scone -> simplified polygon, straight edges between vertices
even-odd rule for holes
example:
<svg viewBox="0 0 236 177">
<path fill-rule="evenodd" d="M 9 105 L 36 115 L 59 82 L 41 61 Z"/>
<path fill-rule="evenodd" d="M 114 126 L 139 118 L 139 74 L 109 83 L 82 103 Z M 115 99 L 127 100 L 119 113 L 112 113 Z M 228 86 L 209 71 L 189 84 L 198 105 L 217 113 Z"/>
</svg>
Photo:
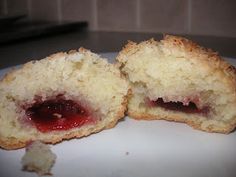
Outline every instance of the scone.
<svg viewBox="0 0 236 177">
<path fill-rule="evenodd" d="M 184 122 L 193 127 L 205 131 L 210 132 L 229 133 L 236 127 L 236 75 L 235 68 L 222 59 L 218 54 L 208 49 L 201 47 L 189 40 L 181 37 L 166 35 L 163 40 L 159 41 L 151 40 L 145 41 L 138 44 L 130 42 L 124 47 L 117 57 L 121 70 L 130 82 L 132 89 L 132 95 L 129 100 L 128 107 L 128 115 L 133 118 L 150 120 L 155 119 L 162 119 L 179 122 Z"/>
<path fill-rule="evenodd" d="M 24 147 L 32 141 L 39 140 L 45 143 L 57 143 L 63 140 L 78 137 L 86 136 L 104 129 L 113 127 L 124 115 L 126 109 L 127 101 L 126 97 L 129 89 L 129 84 L 121 75 L 120 71 L 115 65 L 109 64 L 106 60 L 91 52 L 82 48 L 78 51 L 72 51 L 68 53 L 58 53 L 41 60 L 29 62 L 20 69 L 8 73 L 0 82 L 0 147 L 7 149 L 15 149 Z"/>
</svg>

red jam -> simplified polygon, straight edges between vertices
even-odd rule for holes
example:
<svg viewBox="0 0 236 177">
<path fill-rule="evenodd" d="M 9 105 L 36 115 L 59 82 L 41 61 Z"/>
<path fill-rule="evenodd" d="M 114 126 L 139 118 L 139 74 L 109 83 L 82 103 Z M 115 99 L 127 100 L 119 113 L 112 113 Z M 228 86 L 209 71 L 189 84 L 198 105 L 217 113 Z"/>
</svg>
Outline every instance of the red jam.
<svg viewBox="0 0 236 177">
<path fill-rule="evenodd" d="M 184 112 L 184 113 L 201 114 L 205 115 L 208 114 L 209 110 L 209 108 L 210 107 L 206 106 L 200 109 L 197 107 L 195 103 L 190 101 L 188 105 L 185 105 L 181 102 L 171 102 L 173 101 L 168 102 L 164 102 L 162 98 L 158 98 L 157 100 L 153 101 L 148 100 L 148 105 L 152 107 L 157 106 L 168 110 Z"/>
<path fill-rule="evenodd" d="M 49 100 L 42 102 L 36 102 L 36 103 L 26 110 L 26 114 L 29 120 L 33 122 L 33 123 L 39 131 L 44 132 L 49 132 L 55 130 L 67 130 L 72 128 L 79 127 L 83 126 L 83 125 L 95 122 L 95 121 L 92 117 L 88 112 L 87 110 L 77 103 L 71 100 L 66 100 L 62 98 L 57 98 Z"/>
</svg>

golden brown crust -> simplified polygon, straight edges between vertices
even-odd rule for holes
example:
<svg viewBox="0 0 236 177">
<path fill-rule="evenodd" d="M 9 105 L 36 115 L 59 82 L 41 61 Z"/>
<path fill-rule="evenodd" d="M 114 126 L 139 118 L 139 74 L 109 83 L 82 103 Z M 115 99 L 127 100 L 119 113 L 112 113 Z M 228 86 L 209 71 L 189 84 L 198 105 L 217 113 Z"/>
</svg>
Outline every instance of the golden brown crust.
<svg viewBox="0 0 236 177">
<path fill-rule="evenodd" d="M 162 43 L 167 46 L 176 48 L 179 50 L 184 50 L 184 51 L 187 55 L 188 53 L 189 59 L 196 59 L 206 63 L 204 64 L 209 64 L 212 69 L 221 70 L 231 79 L 236 83 L 236 71 L 235 67 L 231 65 L 220 57 L 218 53 L 206 48 L 200 46 L 196 43 L 192 41 L 182 37 L 180 37 L 169 35 L 165 35 L 163 40 L 161 40 Z"/>
<path fill-rule="evenodd" d="M 15 139 L 9 140 L 10 139 L 6 140 L 3 140 L 0 136 L 0 147 L 6 150 L 12 150 L 19 149 L 24 147 L 28 144 L 27 142 L 23 142 Z"/>
<path fill-rule="evenodd" d="M 125 58 L 127 58 L 142 49 L 142 47 L 148 46 L 150 47 L 154 47 L 158 45 L 159 43 L 160 42 L 156 41 L 152 38 L 146 41 L 144 41 L 138 44 L 139 43 L 134 42 L 129 40 L 128 42 L 122 49 L 119 53 L 117 57 L 116 58 L 117 61 L 123 64 L 127 63 L 125 62 L 127 61 L 122 61 L 122 57 L 125 56 Z"/>
<path fill-rule="evenodd" d="M 148 46 L 150 47 L 154 47 L 160 44 L 167 46 L 169 48 L 180 50 L 180 51 L 183 50 L 190 60 L 198 60 L 203 63 L 203 65 L 207 66 L 214 72 L 220 71 L 221 72 L 223 76 L 221 77 L 226 77 L 228 81 L 232 88 L 236 89 L 235 84 L 236 86 L 236 69 L 235 67 L 231 65 L 220 57 L 217 52 L 213 52 L 211 49 L 207 49 L 203 47 L 200 46 L 192 41 L 182 37 L 169 35 L 164 35 L 164 39 L 159 42 L 154 40 L 153 38 L 146 41 L 144 41 L 138 44 L 132 41 L 128 41 L 128 42 L 119 53 L 116 59 L 117 60 L 123 65 L 127 62 L 121 59 L 125 56 L 125 58 L 129 58 L 130 55 L 132 55 L 140 50 L 144 47 Z"/>
<path fill-rule="evenodd" d="M 172 121 L 176 122 L 185 123 L 190 126 L 194 128 L 195 129 L 200 130 L 211 133 L 221 133 L 228 134 L 232 132 L 236 126 L 236 121 L 228 126 L 223 128 L 216 127 L 210 126 L 203 129 L 201 126 L 201 122 L 197 122 L 190 119 L 183 119 L 181 116 L 173 115 L 166 117 L 161 116 L 159 115 L 155 115 L 144 113 L 140 113 L 133 111 L 128 111 L 128 116 L 131 118 L 138 120 L 163 120 Z"/>
</svg>

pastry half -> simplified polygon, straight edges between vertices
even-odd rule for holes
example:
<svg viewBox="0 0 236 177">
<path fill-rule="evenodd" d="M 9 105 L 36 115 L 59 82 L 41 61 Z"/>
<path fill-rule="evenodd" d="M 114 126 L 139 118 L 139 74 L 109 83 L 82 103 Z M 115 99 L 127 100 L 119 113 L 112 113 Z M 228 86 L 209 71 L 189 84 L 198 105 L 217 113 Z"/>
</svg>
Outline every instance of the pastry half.
<svg viewBox="0 0 236 177">
<path fill-rule="evenodd" d="M 8 73 L 0 82 L 0 147 L 7 149 L 15 149 L 24 147 L 31 142 L 37 140 L 47 143 L 57 143 L 65 139 L 70 139 L 76 137 L 81 137 L 86 136 L 104 129 L 113 127 L 123 116 L 126 109 L 127 100 L 126 96 L 129 89 L 129 84 L 121 75 L 120 70 L 116 67 L 97 55 L 85 49 L 82 48 L 78 51 L 72 51 L 68 53 L 58 53 L 38 61 L 33 61 L 26 64 L 21 68 Z"/>
<path fill-rule="evenodd" d="M 208 49 L 203 48 L 187 39 L 180 37 L 166 35 L 162 41 L 149 40 L 139 43 L 129 42 L 122 50 L 117 57 L 121 70 L 130 82 L 132 90 L 132 94 L 128 104 L 128 115 L 133 118 L 150 120 L 155 119 L 162 119 L 179 122 L 184 122 L 193 127 L 205 131 L 210 132 L 229 133 L 236 127 L 236 76 L 235 68 L 222 59 L 218 54 Z"/>
</svg>

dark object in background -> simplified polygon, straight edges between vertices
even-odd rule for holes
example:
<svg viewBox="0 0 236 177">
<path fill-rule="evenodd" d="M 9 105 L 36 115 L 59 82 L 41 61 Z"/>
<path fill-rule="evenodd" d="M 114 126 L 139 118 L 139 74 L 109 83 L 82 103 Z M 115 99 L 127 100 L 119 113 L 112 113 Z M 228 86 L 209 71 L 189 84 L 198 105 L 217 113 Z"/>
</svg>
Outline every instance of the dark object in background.
<svg viewBox="0 0 236 177">
<path fill-rule="evenodd" d="M 0 16 L 0 44 L 4 44 L 13 42 L 25 39 L 44 36 L 49 35 L 53 35 L 62 33 L 67 32 L 81 30 L 87 29 L 88 24 L 86 21 L 76 22 L 52 22 L 40 21 L 36 21 L 30 22 L 32 21 L 27 20 L 26 15 L 12 15 L 10 16 Z"/>
<path fill-rule="evenodd" d="M 0 32 L 4 31 L 5 30 L 9 27 L 14 23 L 18 21 L 27 17 L 25 14 L 20 14 L 18 15 L 1 15 L 0 18 Z"/>
</svg>

